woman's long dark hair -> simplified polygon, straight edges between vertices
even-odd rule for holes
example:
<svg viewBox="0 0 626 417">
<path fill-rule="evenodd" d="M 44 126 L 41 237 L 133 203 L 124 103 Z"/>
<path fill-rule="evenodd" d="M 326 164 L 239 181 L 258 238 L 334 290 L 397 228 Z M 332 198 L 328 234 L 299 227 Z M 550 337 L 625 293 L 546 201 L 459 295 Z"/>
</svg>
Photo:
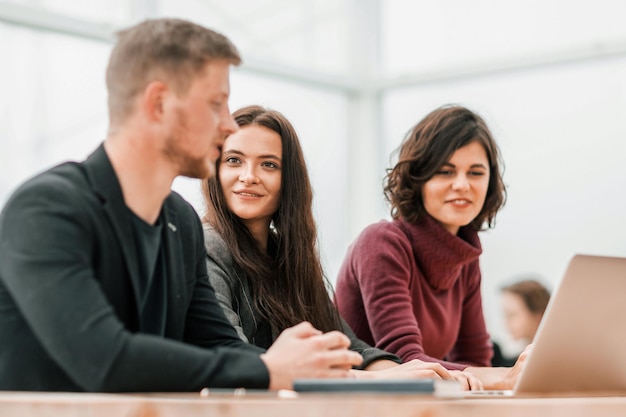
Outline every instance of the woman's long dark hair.
<svg viewBox="0 0 626 417">
<path fill-rule="evenodd" d="M 234 112 L 233 117 L 241 128 L 251 125 L 262 126 L 275 132 L 280 136 L 282 144 L 281 202 L 277 211 L 273 216 L 268 250 L 264 251 L 254 238 L 241 219 L 229 210 L 219 180 L 219 162 L 216 176 L 204 182 L 202 186 L 206 210 L 203 220 L 214 227 L 227 243 L 236 264 L 245 272 L 251 286 L 254 302 L 259 312 L 271 325 L 273 332 L 277 333 L 302 321 L 309 321 L 317 328 L 323 331 L 337 330 L 341 329 L 338 315 L 328 295 L 329 285 L 324 275 L 317 249 L 317 232 L 312 210 L 312 190 L 302 150 L 296 132 L 290 123 L 281 113 L 258 106 L 247 106 Z"/>
</svg>

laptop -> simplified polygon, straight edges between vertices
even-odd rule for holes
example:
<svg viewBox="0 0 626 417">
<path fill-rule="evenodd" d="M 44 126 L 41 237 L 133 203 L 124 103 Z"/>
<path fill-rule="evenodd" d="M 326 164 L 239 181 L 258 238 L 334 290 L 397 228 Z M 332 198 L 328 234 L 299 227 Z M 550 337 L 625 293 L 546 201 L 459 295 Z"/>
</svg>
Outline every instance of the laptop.
<svg viewBox="0 0 626 417">
<path fill-rule="evenodd" d="M 626 396 L 626 310 L 626 258 L 584 255 L 579 254 L 573 257 L 556 291 L 552 296 L 534 339 L 532 349 L 521 372 L 513 391 L 513 395 L 553 394 L 558 393 L 621 393 Z"/>
<path fill-rule="evenodd" d="M 467 391 L 465 398 L 509 396 L 583 395 L 626 395 L 626 309 L 626 258 L 583 255 L 579 254 L 572 258 L 557 289 L 552 295 L 533 342 L 533 347 L 512 391 Z"/>
</svg>

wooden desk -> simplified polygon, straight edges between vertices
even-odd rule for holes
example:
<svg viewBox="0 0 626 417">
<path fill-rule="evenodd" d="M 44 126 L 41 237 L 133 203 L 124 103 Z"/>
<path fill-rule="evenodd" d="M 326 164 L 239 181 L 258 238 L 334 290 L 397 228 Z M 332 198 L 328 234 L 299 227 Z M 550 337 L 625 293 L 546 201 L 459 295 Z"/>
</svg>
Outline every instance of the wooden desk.
<svg viewBox="0 0 626 417">
<path fill-rule="evenodd" d="M 443 400 L 427 396 L 420 397 L 400 395 L 340 394 L 325 395 L 315 394 L 300 395 L 296 398 L 280 398 L 274 393 L 248 393 L 242 397 L 231 394 L 213 394 L 203 398 L 198 394 L 154 394 L 140 395 L 28 393 L 20 392 L 0 392 L 0 417 L 30 416 L 47 417 L 191 417 L 202 416 L 225 417 L 355 417 L 359 416 L 430 417 L 445 416 L 474 417 L 539 416 L 568 417 L 587 416 L 598 417 L 626 415 L 626 397 L 514 398 L 458 399 Z"/>
</svg>

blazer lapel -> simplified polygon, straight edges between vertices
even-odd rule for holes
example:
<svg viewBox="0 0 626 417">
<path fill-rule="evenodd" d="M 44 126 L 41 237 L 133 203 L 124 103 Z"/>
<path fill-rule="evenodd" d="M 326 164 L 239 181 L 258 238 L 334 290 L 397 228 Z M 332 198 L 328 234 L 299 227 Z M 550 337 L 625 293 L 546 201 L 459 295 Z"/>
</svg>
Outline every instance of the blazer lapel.
<svg viewBox="0 0 626 417">
<path fill-rule="evenodd" d="M 175 212 L 168 203 L 168 199 L 166 199 L 164 204 L 162 213 L 163 225 L 163 238 L 162 242 L 165 265 L 165 274 L 167 282 L 167 297 L 168 301 L 167 305 L 168 311 L 165 332 L 167 336 L 172 329 L 181 329 L 180 325 L 185 319 L 183 310 L 179 309 L 173 309 L 174 306 L 181 305 L 180 301 L 181 297 L 186 297 L 184 293 L 186 280 L 181 275 L 181 271 L 179 266 L 183 257 L 183 252 L 181 236 L 181 232 L 177 223 L 177 217 Z M 171 300 L 178 300 L 178 302 L 171 302 Z"/>
<path fill-rule="evenodd" d="M 87 159 L 84 164 L 94 190 L 102 200 L 102 207 L 110 222 L 122 251 L 131 280 L 138 315 L 139 313 L 139 269 L 137 251 L 133 233 L 133 226 L 129 211 L 124 202 L 122 191 L 115 172 L 102 144 Z"/>
</svg>

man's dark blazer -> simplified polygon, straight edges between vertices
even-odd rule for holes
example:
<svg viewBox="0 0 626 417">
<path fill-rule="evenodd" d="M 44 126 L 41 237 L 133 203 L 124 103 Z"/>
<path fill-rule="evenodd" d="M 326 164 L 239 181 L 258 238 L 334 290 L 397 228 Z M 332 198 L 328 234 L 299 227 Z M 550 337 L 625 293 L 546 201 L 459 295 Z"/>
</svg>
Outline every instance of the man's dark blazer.
<svg viewBox="0 0 626 417">
<path fill-rule="evenodd" d="M 139 271 L 130 210 L 125 206 L 120 184 L 104 149 L 101 145 L 85 162 L 62 164 L 26 182 L 8 200 L 0 216 L 0 390 L 121 391 L 190 391 L 208 387 L 236 387 L 267 388 L 269 380 L 268 372 L 259 355 L 262 351 L 241 341 L 225 317 L 206 276 L 205 253 L 201 224 L 194 209 L 174 192 L 165 200 L 160 217 L 167 270 L 167 297 L 165 337 L 139 333 L 138 292 Z"/>
</svg>

